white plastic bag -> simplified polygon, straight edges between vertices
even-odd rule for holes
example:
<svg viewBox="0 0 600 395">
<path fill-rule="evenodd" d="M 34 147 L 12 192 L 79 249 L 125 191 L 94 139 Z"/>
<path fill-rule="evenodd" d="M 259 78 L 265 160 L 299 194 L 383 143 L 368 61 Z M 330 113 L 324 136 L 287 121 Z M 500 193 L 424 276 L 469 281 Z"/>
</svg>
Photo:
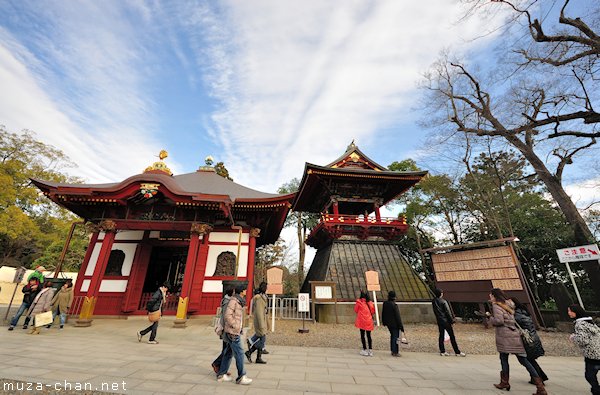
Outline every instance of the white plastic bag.
<svg viewBox="0 0 600 395">
<path fill-rule="evenodd" d="M 447 331 L 445 329 L 444 334 L 444 342 L 446 343 L 450 342 L 450 337 Z"/>
</svg>

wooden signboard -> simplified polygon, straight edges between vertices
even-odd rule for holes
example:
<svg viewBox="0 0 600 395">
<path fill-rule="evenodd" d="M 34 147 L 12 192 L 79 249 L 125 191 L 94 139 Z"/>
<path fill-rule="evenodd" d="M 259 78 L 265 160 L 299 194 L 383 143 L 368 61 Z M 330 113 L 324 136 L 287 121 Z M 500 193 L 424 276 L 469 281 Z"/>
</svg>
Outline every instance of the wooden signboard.
<svg viewBox="0 0 600 395">
<path fill-rule="evenodd" d="M 501 288 L 508 291 L 512 290 L 521 292 L 524 288 L 517 267 L 518 263 L 513 255 L 511 246 L 500 246 L 496 247 L 454 252 L 450 252 L 439 254 L 432 254 L 431 257 L 437 282 L 476 281 L 487 280 L 491 281 L 493 288 Z"/>
<path fill-rule="evenodd" d="M 365 271 L 365 275 L 367 284 L 367 291 L 372 291 L 373 295 L 373 299 L 375 308 L 375 313 L 377 326 L 380 326 L 380 322 L 379 317 L 377 300 L 376 291 L 380 291 L 381 289 L 379 282 L 379 272 L 371 270 L 366 272 Z"/>
<path fill-rule="evenodd" d="M 484 302 L 489 299 L 489 293 L 492 288 L 499 288 L 507 292 L 508 296 L 517 297 L 523 303 L 530 306 L 533 314 L 537 321 L 541 322 L 541 316 L 528 289 L 524 275 L 512 246 L 506 243 L 514 240 L 511 239 L 503 239 L 491 242 L 493 246 L 465 245 L 434 248 L 422 251 L 430 253 L 437 286 L 444 291 L 444 297 L 450 302 L 472 302 L 479 303 L 481 309 Z"/>
<path fill-rule="evenodd" d="M 336 289 L 336 285 L 334 282 L 320 281 L 309 281 L 311 288 L 311 293 L 313 297 L 312 312 L 313 322 L 317 321 L 316 320 L 315 311 L 315 305 L 317 301 L 324 302 L 334 302 L 335 306 L 334 307 L 336 318 L 336 325 L 338 322 L 337 304 Z"/>
<path fill-rule="evenodd" d="M 283 274 L 283 269 L 276 267 L 272 267 L 267 270 L 267 289 L 266 293 L 269 294 L 276 295 L 283 294 L 283 286 L 282 282 Z"/>
</svg>

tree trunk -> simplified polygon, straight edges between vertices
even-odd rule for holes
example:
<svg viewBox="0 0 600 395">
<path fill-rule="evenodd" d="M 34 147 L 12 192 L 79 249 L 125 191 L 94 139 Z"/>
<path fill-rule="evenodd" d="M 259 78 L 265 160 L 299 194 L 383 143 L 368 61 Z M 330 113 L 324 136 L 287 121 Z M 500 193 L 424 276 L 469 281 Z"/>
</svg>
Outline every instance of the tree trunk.
<svg viewBox="0 0 600 395">
<path fill-rule="evenodd" d="M 297 230 L 299 249 L 298 274 L 298 279 L 299 289 L 301 291 L 304 280 L 304 263 L 306 246 L 305 243 L 305 231 L 303 232 L 304 228 L 302 219 L 301 215 L 298 215 Z"/>
<path fill-rule="evenodd" d="M 512 135 L 507 135 L 506 137 L 524 156 L 532 166 L 540 179 L 545 185 L 564 215 L 573 230 L 575 239 L 578 245 L 583 245 L 595 242 L 592 233 L 570 197 L 566 192 L 558 179 L 552 174 L 530 146 L 526 144 L 517 137 Z M 582 265 L 588 276 L 591 284 L 600 284 L 600 266 L 597 260 Z M 594 305 L 600 306 L 600 286 L 593 286 L 592 289 L 594 293 Z"/>
</svg>

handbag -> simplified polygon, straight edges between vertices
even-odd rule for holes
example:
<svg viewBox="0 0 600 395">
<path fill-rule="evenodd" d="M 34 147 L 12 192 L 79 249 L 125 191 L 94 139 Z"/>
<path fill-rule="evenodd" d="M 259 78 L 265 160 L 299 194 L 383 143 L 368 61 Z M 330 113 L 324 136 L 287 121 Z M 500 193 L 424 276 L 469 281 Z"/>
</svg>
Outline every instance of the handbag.
<svg viewBox="0 0 600 395">
<path fill-rule="evenodd" d="M 148 314 L 148 320 L 151 322 L 155 322 L 159 321 L 161 317 L 161 313 L 160 309 L 152 312 L 150 312 Z"/>
<path fill-rule="evenodd" d="M 39 313 L 34 316 L 35 323 L 35 327 L 38 327 L 45 326 L 53 323 L 53 315 L 51 311 L 47 311 L 45 312 Z"/>
<path fill-rule="evenodd" d="M 534 342 L 533 338 L 531 334 L 528 330 L 523 328 L 515 321 L 516 328 L 520 335 L 522 340 L 525 345 L 530 345 Z"/>
</svg>

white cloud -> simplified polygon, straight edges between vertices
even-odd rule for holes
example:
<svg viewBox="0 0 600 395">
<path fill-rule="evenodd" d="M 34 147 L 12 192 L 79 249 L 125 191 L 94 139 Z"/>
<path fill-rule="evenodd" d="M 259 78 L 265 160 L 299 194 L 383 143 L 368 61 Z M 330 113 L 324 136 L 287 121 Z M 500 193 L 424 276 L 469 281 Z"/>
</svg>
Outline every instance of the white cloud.
<svg viewBox="0 0 600 395">
<path fill-rule="evenodd" d="M 53 7 L 40 7 L 35 16 L 42 23 L 49 23 L 42 33 L 17 38 L 5 29 L 0 28 L 0 85 L 7 94 L 0 94 L 0 120 L 10 131 L 17 132 L 24 128 L 34 130 L 42 141 L 63 150 L 79 167 L 70 172 L 93 182 L 107 182 L 116 181 L 140 172 L 151 163 L 162 146 L 151 135 L 156 132 L 152 112 L 153 103 L 142 87 L 139 53 L 144 51 L 133 28 L 124 22 L 116 7 L 98 8 L 95 3 L 79 3 L 77 8 L 65 3 L 54 3 Z"/>
<path fill-rule="evenodd" d="M 225 149 L 227 164 L 236 178 L 264 190 L 272 190 L 289 179 L 300 176 L 305 160 L 323 165 L 336 158 L 354 137 L 362 148 L 376 143 L 378 130 L 406 117 L 416 96 L 415 87 L 423 71 L 432 63 L 443 48 L 464 43 L 482 32 L 483 22 L 474 19 L 455 25 L 462 12 L 454 3 L 443 0 L 424 3 L 393 1 L 345 2 L 309 1 L 298 3 L 268 1 L 230 2 L 216 14 L 204 8 L 195 23 L 201 23 L 208 36 L 201 39 L 210 46 L 199 53 L 201 64 L 210 66 L 207 78 L 213 95 L 221 101 L 223 107 L 214 114 L 214 136 Z M 492 36 L 468 45 L 481 45 L 490 40 Z M 198 28 L 191 21 L 188 29 Z M 397 140 L 400 144 L 404 136 L 398 136 Z"/>
<path fill-rule="evenodd" d="M 594 202 L 600 201 L 600 178 L 596 178 L 577 183 L 571 184 L 564 187 L 566 191 L 573 201 L 580 209 L 584 209 Z M 597 206 L 593 207 L 597 209 Z"/>
</svg>

